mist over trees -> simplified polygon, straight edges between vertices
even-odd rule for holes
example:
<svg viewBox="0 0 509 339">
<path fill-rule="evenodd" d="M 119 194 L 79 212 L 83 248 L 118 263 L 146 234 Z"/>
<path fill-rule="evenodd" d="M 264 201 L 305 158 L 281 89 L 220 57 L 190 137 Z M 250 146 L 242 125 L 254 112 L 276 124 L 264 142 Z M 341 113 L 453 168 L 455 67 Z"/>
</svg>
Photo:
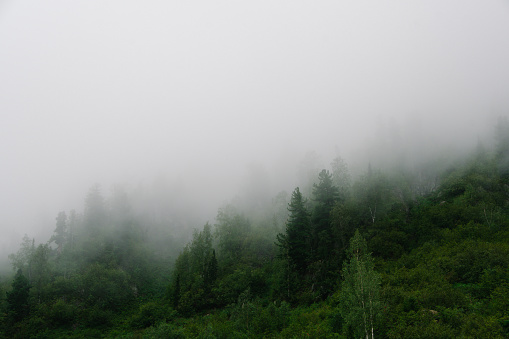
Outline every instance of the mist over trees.
<svg viewBox="0 0 509 339">
<path fill-rule="evenodd" d="M 478 2 L 473 0 L 364 2 L 360 1 L 149 1 L 112 0 L 104 2 L 54 0 L 50 2 L 0 1 L 0 337 L 11 338 L 446 338 L 509 338 L 509 234 L 509 62 L 509 4 L 505 1 Z"/>
<path fill-rule="evenodd" d="M 82 210 L 57 211 L 52 234 L 44 243 L 24 235 L 17 251 L 9 256 L 14 273 L 1 283 L 1 334 L 10 337 L 129 336 L 139 332 L 143 337 L 260 336 L 293 337 L 305 334 L 315 337 L 377 337 L 398 338 L 409 334 L 433 337 L 504 337 L 509 333 L 507 324 L 509 268 L 507 148 L 509 130 L 506 118 L 501 118 L 493 130 L 493 145 L 488 147 L 480 141 L 463 155 L 444 161 L 441 156 L 420 167 L 410 167 L 402 160 L 387 167 L 368 162 L 361 174 L 351 170 L 346 160 L 338 155 L 331 160 L 329 169 L 316 170 L 314 179 L 299 175 L 303 168 L 295 165 L 296 174 L 309 188 L 306 195 L 296 186 L 291 194 L 284 191 L 275 194 L 268 173 L 262 167 L 250 166 L 247 171 L 245 190 L 219 208 L 213 221 L 196 224 L 191 204 L 182 209 L 185 204 L 161 186 L 152 189 L 117 186 L 106 196 L 100 185 L 93 185 L 86 194 Z"/>
</svg>

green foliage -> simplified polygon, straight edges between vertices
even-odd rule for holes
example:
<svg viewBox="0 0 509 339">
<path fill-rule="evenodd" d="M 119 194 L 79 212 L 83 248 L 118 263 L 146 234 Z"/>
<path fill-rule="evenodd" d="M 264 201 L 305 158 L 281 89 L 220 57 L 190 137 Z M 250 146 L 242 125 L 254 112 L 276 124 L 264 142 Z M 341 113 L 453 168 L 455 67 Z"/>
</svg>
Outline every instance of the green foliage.
<svg viewBox="0 0 509 339">
<path fill-rule="evenodd" d="M 112 310 L 104 309 L 97 305 L 91 305 L 84 310 L 81 314 L 81 319 L 84 325 L 88 328 L 100 328 L 105 329 L 112 326 L 114 317 L 114 312 L 110 311 Z"/>
<path fill-rule="evenodd" d="M 128 307 L 134 299 L 134 292 L 133 288 L 129 283 L 129 278 L 126 272 L 119 269 L 109 268 L 99 264 L 94 264 L 89 266 L 82 276 L 82 297 L 90 307 L 95 307 L 102 310 L 113 311 L 118 311 L 125 307 Z"/>
<path fill-rule="evenodd" d="M 239 295 L 237 302 L 231 311 L 231 316 L 230 318 L 234 323 L 238 331 L 246 333 L 252 331 L 253 325 L 253 320 L 256 316 L 258 312 L 256 303 L 251 302 L 251 295 L 249 289 L 247 289 Z"/>
<path fill-rule="evenodd" d="M 17 322 L 21 320 L 26 317 L 29 313 L 29 295 L 30 285 L 27 279 L 22 272 L 19 268 L 12 284 L 12 290 L 9 292 L 7 292 L 7 298 L 6 298 L 8 306 L 7 309 L 8 314 L 12 322 Z"/>
<path fill-rule="evenodd" d="M 393 189 L 392 184 L 388 177 L 385 174 L 378 170 L 373 170 L 369 166 L 368 173 L 363 176 L 353 185 L 352 192 L 352 197 L 356 210 L 358 208 L 357 215 L 359 226 L 365 226 L 372 225 L 383 218 L 390 209 L 392 205 L 397 199 L 395 195 L 396 191 Z"/>
<path fill-rule="evenodd" d="M 73 303 L 69 303 L 61 299 L 59 299 L 49 305 L 44 305 L 41 312 L 46 314 L 48 319 L 47 323 L 51 324 L 52 327 L 57 328 L 67 326 L 71 326 L 78 320 L 79 308 Z"/>
<path fill-rule="evenodd" d="M 174 319 L 176 315 L 176 311 L 163 304 L 152 301 L 141 305 L 136 313 L 132 315 L 129 321 L 131 327 L 135 329 L 141 329 L 153 326 L 155 326 L 160 323 L 170 321 Z"/>
<path fill-rule="evenodd" d="M 373 338 L 380 315 L 382 306 L 380 296 L 380 291 L 381 277 L 374 269 L 374 262 L 367 250 L 367 245 L 365 240 L 357 230 L 350 242 L 350 247 L 348 252 L 349 258 L 343 265 L 343 280 L 341 284 L 340 301 L 340 310 L 347 327 L 352 327 L 356 337 L 360 337 Z"/>
<path fill-rule="evenodd" d="M 105 226 L 107 215 L 105 203 L 99 185 L 95 185 L 91 187 L 85 200 L 84 220 L 84 224 L 85 228 L 89 233 L 92 237 L 96 237 L 100 235 L 101 228 Z"/>
<path fill-rule="evenodd" d="M 329 171 L 324 169 L 319 173 L 318 178 L 318 183 L 313 185 L 313 193 L 314 201 L 318 203 L 322 207 L 327 207 L 332 208 L 338 199 L 339 191 L 337 187 L 333 183 L 332 176 Z"/>
<path fill-rule="evenodd" d="M 353 206 L 350 200 L 343 203 L 337 204 L 334 207 L 331 211 L 331 224 L 334 240 L 335 238 L 337 259 L 342 262 L 344 258 L 344 253 L 348 247 L 349 241 L 358 227 L 357 221 L 355 216 L 356 212 L 355 206 Z"/>
<path fill-rule="evenodd" d="M 333 332 L 331 325 L 331 318 L 335 312 L 329 308 L 315 304 L 308 308 L 297 308 L 292 311 L 289 321 L 289 325 L 282 330 L 278 336 L 282 338 L 295 338 L 299 337 L 320 338 L 337 338 L 338 334 Z"/>
<path fill-rule="evenodd" d="M 417 312 L 411 311 L 407 313 L 394 324 L 393 327 L 387 334 L 389 338 L 406 338 L 410 337 L 415 338 L 455 338 L 455 331 L 448 325 L 442 322 L 439 322 L 439 317 L 436 311 L 432 310 L 423 309 Z"/>
<path fill-rule="evenodd" d="M 491 314 L 498 316 L 506 322 L 509 318 L 508 309 L 509 311 L 509 281 L 507 280 L 499 286 L 494 289 L 489 297 L 489 301 L 487 305 L 487 311 Z"/>
<path fill-rule="evenodd" d="M 233 206 L 228 206 L 228 207 L 220 209 L 216 218 L 217 222 L 215 226 L 216 231 L 216 236 L 218 240 L 219 250 L 219 255 L 223 264 L 223 269 L 226 269 L 246 257 L 246 249 L 249 248 L 249 238 L 251 227 L 249 220 L 237 212 Z"/>
<path fill-rule="evenodd" d="M 186 338 L 183 329 L 174 325 L 162 322 L 157 325 L 158 326 L 151 327 L 143 332 L 143 338 L 151 339 L 152 338 L 156 339 L 161 338 L 170 338 L 175 339 Z"/>
<path fill-rule="evenodd" d="M 499 171 L 504 180 L 506 181 L 509 173 L 509 120 L 505 117 L 500 117 L 496 126 L 495 127 L 495 133 L 496 147 L 495 151 L 498 164 Z"/>
<path fill-rule="evenodd" d="M 278 304 L 277 302 L 271 302 L 268 306 L 263 308 L 254 322 L 258 333 L 265 334 L 272 333 L 276 333 L 280 332 L 289 325 L 290 321 L 290 314 L 291 312 L 289 304 L 283 301 Z"/>
<path fill-rule="evenodd" d="M 321 260 L 327 257 L 332 249 L 332 234 L 330 218 L 331 211 L 338 199 L 339 192 L 337 187 L 333 186 L 332 177 L 328 171 L 322 170 L 319 175 L 319 182 L 313 186 L 313 199 L 315 203 L 311 219 L 313 227 L 312 230 L 312 235 L 313 239 L 312 248 L 316 260 Z"/>
<path fill-rule="evenodd" d="M 42 244 L 37 247 L 32 256 L 31 260 L 32 282 L 33 291 L 36 299 L 40 302 L 45 296 L 44 294 L 46 286 L 50 281 L 51 270 L 49 262 L 49 257 L 50 249 L 48 245 L 42 245 Z"/>
<path fill-rule="evenodd" d="M 305 273 L 308 264 L 310 260 L 311 245 L 309 239 L 311 234 L 310 229 L 310 224 L 309 215 L 305 207 L 305 202 L 300 192 L 298 186 L 292 194 L 291 201 L 288 207 L 289 214 L 285 234 L 278 234 L 277 238 L 278 242 L 277 244 L 281 249 L 281 255 L 284 259 L 289 261 L 290 268 L 301 274 Z"/>
<path fill-rule="evenodd" d="M 68 238 L 67 229 L 67 218 L 66 213 L 63 211 L 58 213 L 58 215 L 56 219 L 56 226 L 54 232 L 54 233 L 50 239 L 49 242 L 54 242 L 58 246 L 57 250 L 59 255 L 62 251 L 62 248 L 65 242 Z"/>
<path fill-rule="evenodd" d="M 253 300 L 249 288 L 239 295 L 237 302 L 233 306 L 230 311 L 230 318 L 236 331 L 240 333 L 246 333 L 252 336 L 267 335 L 280 332 L 289 324 L 290 309 L 288 303 L 282 302 L 278 305 L 271 303 L 263 308 L 259 301 Z"/>
<path fill-rule="evenodd" d="M 25 272 L 30 283 L 31 277 L 31 265 L 33 254 L 35 250 L 35 240 L 30 238 L 25 234 L 23 238 L 19 249 L 16 254 L 10 254 L 9 258 L 11 261 L 14 270 L 21 270 Z"/>
<path fill-rule="evenodd" d="M 335 260 L 338 256 L 335 238 L 335 233 L 332 226 L 331 215 L 333 208 L 338 201 L 339 196 L 339 192 L 337 187 L 333 185 L 332 176 L 327 170 L 322 170 L 318 175 L 319 182 L 313 186 L 313 195 L 314 207 L 311 216 L 311 259 L 312 263 L 309 274 L 311 278 L 310 283 L 314 291 L 317 291 L 318 297 L 324 298 L 333 293 L 334 288 L 338 277 L 339 267 Z"/>
<path fill-rule="evenodd" d="M 218 274 L 218 265 L 214 249 L 212 247 L 212 234 L 210 225 L 207 223 L 201 232 L 195 231 L 192 242 L 186 246 L 177 259 L 175 263 L 175 269 L 173 273 L 173 283 L 169 289 L 168 296 L 171 300 L 172 305 L 180 312 L 186 315 L 190 315 L 207 307 L 210 307 L 213 303 L 210 294 L 217 278 Z"/>
<path fill-rule="evenodd" d="M 312 201 L 304 199 L 299 188 L 295 189 L 289 202 L 286 194 L 280 192 L 270 207 L 265 196 L 254 194 L 252 211 L 241 210 L 248 201 L 220 209 L 213 227 L 207 223 L 202 230 L 194 231 L 190 242 L 183 248 L 178 246 L 180 238 L 170 231 L 156 233 L 149 230 L 154 220 L 134 213 L 126 193 L 116 187 L 111 198 L 104 200 L 98 186 L 93 187 L 86 198 L 84 213 L 58 212 L 54 234 L 47 244 L 36 245 L 34 240 L 25 235 L 18 251 L 8 257 L 19 274 L 0 285 L 0 336 L 18 338 L 78 338 L 82 337 L 167 338 L 351 338 L 376 336 L 386 338 L 509 338 L 509 199 L 507 121 L 501 121 L 497 129 L 496 148 L 489 152 L 480 144 L 473 153 L 445 171 L 443 164 L 432 163 L 412 171 L 403 169 L 387 173 L 371 169 L 352 184 L 346 164 L 340 157 L 332 162 L 332 173 L 322 170 L 313 186 Z M 310 193 L 317 166 L 306 166 L 305 192 Z M 160 230 L 168 228 L 164 220 L 157 223 Z"/>
<path fill-rule="evenodd" d="M 223 306 L 229 305 L 235 303 L 242 292 L 250 288 L 252 281 L 252 274 L 251 270 L 246 267 L 240 267 L 230 274 L 226 275 L 219 281 L 217 286 L 214 290 L 217 300 L 217 304 Z"/>
<path fill-rule="evenodd" d="M 339 200 L 345 200 L 349 198 L 352 183 L 350 173 L 348 167 L 348 165 L 345 160 L 338 156 L 338 157 L 334 158 L 331 163 L 332 173 L 332 182 L 334 186 L 338 188 L 338 194 Z"/>
</svg>

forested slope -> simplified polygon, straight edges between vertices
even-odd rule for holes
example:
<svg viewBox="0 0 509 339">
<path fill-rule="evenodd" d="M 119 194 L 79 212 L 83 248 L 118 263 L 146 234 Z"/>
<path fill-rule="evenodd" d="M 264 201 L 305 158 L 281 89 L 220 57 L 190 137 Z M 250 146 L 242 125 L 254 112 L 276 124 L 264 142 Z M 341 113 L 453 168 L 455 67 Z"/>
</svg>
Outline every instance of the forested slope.
<svg viewBox="0 0 509 339">
<path fill-rule="evenodd" d="M 10 257 L 16 273 L 13 279 L 2 279 L 1 334 L 6 337 L 107 337 L 186 338 L 276 337 L 479 338 L 501 338 L 509 336 L 509 137 L 507 122 L 501 121 L 495 149 L 486 149 L 481 144 L 465 158 L 455 162 L 436 176 L 429 176 L 420 168 L 386 171 L 370 167 L 353 181 L 343 160 L 335 158 L 330 169 L 320 171 L 309 190 L 295 189 L 291 194 L 281 193 L 256 210 L 243 209 L 234 203 L 220 208 L 215 221 L 195 230 L 189 243 L 181 250 L 178 239 L 166 234 L 164 239 L 151 237 L 147 227 L 148 220 L 130 212 L 128 201 L 121 193 L 105 201 L 97 187 L 90 189 L 83 213 L 58 213 L 54 236 L 38 246 L 28 237 L 23 238 L 19 251 Z"/>
</svg>

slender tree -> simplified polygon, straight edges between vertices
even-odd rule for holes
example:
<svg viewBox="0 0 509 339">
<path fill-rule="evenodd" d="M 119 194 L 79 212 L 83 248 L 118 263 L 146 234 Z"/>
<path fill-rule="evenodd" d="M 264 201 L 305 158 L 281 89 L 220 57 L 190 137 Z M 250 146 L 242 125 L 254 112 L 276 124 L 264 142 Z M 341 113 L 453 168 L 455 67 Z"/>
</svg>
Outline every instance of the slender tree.
<svg viewBox="0 0 509 339">
<path fill-rule="evenodd" d="M 66 213 L 62 211 L 58 215 L 56 219 L 56 225 L 53 236 L 50 238 L 50 242 L 54 242 L 57 246 L 57 252 L 60 256 L 64 243 L 68 237 L 67 234 L 67 218 Z"/>
<path fill-rule="evenodd" d="M 313 226 L 312 234 L 313 238 L 313 250 L 316 261 L 328 259 L 333 248 L 333 234 L 331 224 L 331 212 L 338 199 L 338 188 L 333 185 L 332 176 L 328 171 L 324 169 L 319 174 L 319 183 L 314 185 L 313 190 L 313 199 L 316 204 L 313 210 L 311 221 Z"/>
<path fill-rule="evenodd" d="M 340 302 L 340 311 L 347 325 L 351 327 L 354 332 L 356 337 L 374 338 L 375 332 L 375 323 L 381 312 L 380 292 L 381 277 L 374 269 L 374 262 L 372 256 L 367 251 L 367 245 L 365 240 L 357 229 L 350 242 L 350 246 L 348 252 L 349 260 L 345 261 L 343 265 L 343 280 L 341 285 Z"/>
<path fill-rule="evenodd" d="M 310 249 L 309 239 L 310 235 L 309 213 L 307 211 L 305 207 L 305 201 L 298 187 L 297 187 L 292 194 L 291 201 L 288 206 L 289 216 L 287 221 L 285 234 L 278 234 L 278 243 L 293 269 L 300 273 L 304 273 L 309 263 Z"/>
</svg>

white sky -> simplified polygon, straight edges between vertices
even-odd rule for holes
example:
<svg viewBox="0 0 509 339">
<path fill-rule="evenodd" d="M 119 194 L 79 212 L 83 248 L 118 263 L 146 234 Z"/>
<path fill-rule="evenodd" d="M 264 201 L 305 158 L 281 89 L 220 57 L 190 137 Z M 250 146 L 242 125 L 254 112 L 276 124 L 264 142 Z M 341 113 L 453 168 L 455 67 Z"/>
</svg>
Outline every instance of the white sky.
<svg viewBox="0 0 509 339">
<path fill-rule="evenodd" d="M 159 173 L 186 178 L 196 176 L 207 198 L 229 199 L 236 189 L 225 184 L 226 180 L 237 183 L 249 162 L 261 162 L 271 169 L 289 153 L 302 154 L 312 149 L 330 155 L 337 145 L 345 153 L 354 149 L 385 119 L 395 119 L 403 126 L 421 124 L 432 142 L 439 136 L 451 139 L 474 138 L 489 116 L 509 113 L 509 0 L 478 1 L 352 1 L 0 1 L 0 229 L 3 235 L 0 244 L 8 253 L 26 232 L 36 237 L 39 228 L 53 229 L 58 210 L 81 209 L 87 187 L 98 181 L 106 188 L 114 182 L 150 180 Z"/>
</svg>

